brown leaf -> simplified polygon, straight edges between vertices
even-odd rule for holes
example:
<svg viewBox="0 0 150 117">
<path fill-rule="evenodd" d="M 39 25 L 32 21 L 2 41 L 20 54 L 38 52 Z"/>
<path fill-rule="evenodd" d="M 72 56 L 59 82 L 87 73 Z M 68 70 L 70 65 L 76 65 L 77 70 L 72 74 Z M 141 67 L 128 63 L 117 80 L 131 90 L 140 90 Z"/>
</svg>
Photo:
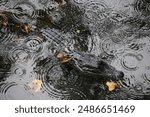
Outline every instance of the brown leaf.
<svg viewBox="0 0 150 117">
<path fill-rule="evenodd" d="M 30 82 L 26 85 L 30 91 L 34 92 L 35 93 L 40 92 L 42 83 L 42 81 L 40 80 L 34 79 L 36 80 L 34 80 Z"/>
<path fill-rule="evenodd" d="M 112 81 L 107 81 L 106 84 L 108 86 L 108 90 L 111 91 L 115 90 L 118 86 L 118 84 Z"/>
<path fill-rule="evenodd" d="M 71 60 L 72 58 L 66 53 L 62 51 L 57 54 L 57 58 L 59 59 L 61 63 L 65 63 Z"/>
<path fill-rule="evenodd" d="M 22 31 L 26 33 L 29 33 L 30 31 L 30 26 L 27 24 L 23 24 L 22 27 Z"/>
</svg>

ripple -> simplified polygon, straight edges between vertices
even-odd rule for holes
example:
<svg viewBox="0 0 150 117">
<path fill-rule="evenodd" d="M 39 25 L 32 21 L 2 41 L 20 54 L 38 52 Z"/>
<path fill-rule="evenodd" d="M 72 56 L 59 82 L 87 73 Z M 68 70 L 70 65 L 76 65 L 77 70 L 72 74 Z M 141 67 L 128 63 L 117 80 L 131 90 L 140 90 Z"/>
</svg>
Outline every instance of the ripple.
<svg viewBox="0 0 150 117">
<path fill-rule="evenodd" d="M 141 83 L 138 83 L 134 84 L 134 90 L 139 93 L 143 93 L 144 91 L 144 87 L 142 86 L 145 86 Z"/>
<path fill-rule="evenodd" d="M 87 98 L 87 97 L 81 90 L 73 89 L 68 93 L 70 94 L 70 98 L 68 99 L 75 100 L 86 100 Z"/>
<path fill-rule="evenodd" d="M 150 9 L 150 5 L 149 1 L 143 0 L 135 0 L 134 7 L 137 12 L 144 12 L 149 13 Z"/>
<path fill-rule="evenodd" d="M 149 83 L 150 81 L 150 75 L 148 70 L 147 73 L 143 73 L 142 76 L 142 77 L 145 81 Z"/>
<path fill-rule="evenodd" d="M 65 68 L 63 71 L 62 69 L 64 68 L 61 68 L 58 62 L 58 61 L 53 60 L 49 60 L 43 67 L 45 68 L 41 70 L 42 73 L 39 74 L 39 79 L 43 81 L 43 86 L 42 84 L 43 90 L 45 90 L 52 98 L 61 99 L 67 99 L 71 97 L 70 91 L 72 93 L 73 90 L 70 90 L 70 88 L 73 89 L 76 87 L 80 87 L 82 85 L 83 81 L 83 80 L 78 77 L 74 74 L 70 73 L 67 71 L 65 73 Z M 71 74 L 72 74 L 73 75 L 69 75 Z"/>
<path fill-rule="evenodd" d="M 24 85 L 14 83 L 14 82 L 10 83 L 5 83 L 1 85 L 0 93 L 2 94 L 2 99 L 8 100 L 12 99 L 10 100 L 15 99 L 30 99 L 30 96 L 28 95 L 32 95 L 28 93 L 25 89 Z"/>
<path fill-rule="evenodd" d="M 90 89 L 90 92 L 94 99 L 105 99 L 107 91 L 106 90 L 106 86 L 105 88 L 104 84 L 100 84 L 96 83 L 94 85 L 93 83 Z"/>
<path fill-rule="evenodd" d="M 36 36 L 29 36 L 31 37 L 27 37 L 24 43 L 26 49 L 30 52 L 37 52 L 37 53 L 41 51 L 43 47 L 42 43 L 42 39 Z"/>
<path fill-rule="evenodd" d="M 42 4 L 45 4 L 49 1 L 47 0 L 40 0 L 38 1 Z"/>
<path fill-rule="evenodd" d="M 9 55 L 12 61 L 19 61 L 24 62 L 28 60 L 30 56 L 29 55 L 23 48 L 17 48 L 13 49 L 11 52 L 10 50 L 10 55 Z"/>
<path fill-rule="evenodd" d="M 133 95 L 137 95 L 137 97 L 141 97 L 141 99 L 144 95 L 148 95 L 146 94 L 150 91 L 148 90 L 149 84 L 145 84 L 147 83 L 143 84 L 143 82 L 138 82 L 138 81 L 134 83 L 133 86 L 133 88 L 132 86 L 130 90 L 132 94 Z M 135 97 L 135 99 L 136 99 L 136 98 Z"/>
<path fill-rule="evenodd" d="M 0 6 L 4 5 L 8 3 L 8 0 L 1 0 L 0 2 Z"/>
<path fill-rule="evenodd" d="M 150 6 L 148 0 L 135 0 L 133 5 L 131 0 L 123 2 L 119 0 L 114 1 L 108 0 L 70 0 L 64 5 L 60 5 L 54 0 L 11 0 L 0 0 L 0 5 L 1 11 L 6 11 L 10 12 L 6 16 L 8 20 L 8 25 L 2 24 L 3 26 L 0 30 L 0 76 L 0 99 L 76 99 L 82 100 L 89 99 L 144 99 L 143 95 L 149 97 L 150 93 L 149 54 L 149 39 L 142 37 L 146 37 L 149 29 L 148 16 Z M 124 72 L 124 76 L 123 81 L 118 81 L 119 88 L 109 93 L 104 85 L 104 84 L 82 76 L 80 76 L 73 70 L 59 63 L 55 55 L 60 49 L 70 53 L 74 50 L 88 52 L 104 59 L 114 66 L 117 69 Z M 28 82 L 32 89 L 34 87 L 29 81 L 40 80 L 40 91 L 37 93 L 31 91 L 27 86 Z M 25 23 L 32 27 L 30 27 L 30 33 L 22 33 L 25 31 L 19 31 Z M 93 81 L 97 83 L 97 85 L 92 86 Z M 136 12 L 133 12 L 131 7 L 134 7 Z M 17 25 L 21 28 L 12 28 Z M 43 37 L 38 37 L 39 35 Z"/>
<path fill-rule="evenodd" d="M 120 43 L 115 43 L 115 41 L 113 41 L 110 39 L 104 39 L 106 40 L 102 41 L 101 46 L 101 48 L 104 52 L 105 53 L 110 56 L 115 56 L 116 55 L 124 52 L 124 45 L 123 45 L 121 41 L 121 43 L 119 42 Z"/>
<path fill-rule="evenodd" d="M 121 11 L 113 10 L 110 14 L 110 16 L 111 20 L 112 20 L 117 23 L 121 23 L 122 21 L 128 17 L 128 15 L 124 12 L 120 10 Z"/>
<path fill-rule="evenodd" d="M 13 72 L 12 70 L 12 72 L 16 75 L 18 76 L 22 76 L 27 73 L 26 72 L 26 71 L 24 67 L 19 65 L 16 65 L 12 67 Z"/>
<path fill-rule="evenodd" d="M 50 96 L 51 97 L 57 99 L 61 99 L 68 98 L 69 96 L 69 94 L 67 90 L 61 90 L 60 87 L 62 87 L 67 84 L 64 82 L 60 82 L 60 80 L 58 84 L 58 80 L 62 79 L 60 78 L 63 77 L 63 73 L 61 69 L 56 63 L 57 61 L 48 60 L 48 64 L 47 61 L 45 65 L 44 64 L 44 69 L 42 69 L 42 73 L 40 74 L 39 75 L 39 79 L 43 82 L 42 86 L 44 91 L 46 91 Z"/>
<path fill-rule="evenodd" d="M 89 0 L 74 0 L 72 1 L 78 4 L 83 4 L 87 1 Z"/>
<path fill-rule="evenodd" d="M 13 17 L 16 22 L 23 23 L 31 23 L 32 20 L 36 17 L 36 13 L 35 6 L 32 4 L 28 2 L 24 2 L 20 3 L 17 3 L 14 7 L 14 9 L 16 9 L 21 13 L 15 14 L 13 14 Z"/>
<path fill-rule="evenodd" d="M 138 68 L 139 63 L 142 59 L 142 57 L 140 56 L 134 55 L 136 54 L 129 53 L 127 54 L 125 54 L 122 59 L 121 62 L 122 67 L 126 69 L 126 70 L 133 71 L 137 70 L 139 67 Z"/>
<path fill-rule="evenodd" d="M 85 5 L 85 16 L 84 17 L 89 20 L 92 21 L 99 21 L 105 18 L 106 18 L 107 14 L 106 12 L 108 11 L 106 9 L 108 8 L 106 4 L 102 2 L 91 1 L 89 2 Z"/>
<path fill-rule="evenodd" d="M 11 42 L 15 37 L 16 39 L 16 35 L 13 33 L 0 33 L 0 43 L 4 44 L 7 43 Z"/>
<path fill-rule="evenodd" d="M 106 95 L 105 99 L 110 100 L 123 100 L 132 99 L 130 95 L 126 94 L 129 92 L 124 92 L 121 90 L 114 92 L 109 93 L 111 94 Z"/>
<path fill-rule="evenodd" d="M 3 5 L 7 4 L 9 1 L 10 0 L 1 0 L 0 2 L 0 6 Z"/>
</svg>

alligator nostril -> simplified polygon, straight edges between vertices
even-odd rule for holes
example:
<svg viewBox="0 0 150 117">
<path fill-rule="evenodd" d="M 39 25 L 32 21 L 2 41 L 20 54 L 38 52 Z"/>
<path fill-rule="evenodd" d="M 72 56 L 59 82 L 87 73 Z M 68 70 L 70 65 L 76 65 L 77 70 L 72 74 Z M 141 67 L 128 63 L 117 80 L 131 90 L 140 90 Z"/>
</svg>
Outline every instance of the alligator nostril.
<svg viewBox="0 0 150 117">
<path fill-rule="evenodd" d="M 124 77 L 124 73 L 121 71 L 119 72 L 117 77 L 119 78 L 123 78 Z"/>
</svg>

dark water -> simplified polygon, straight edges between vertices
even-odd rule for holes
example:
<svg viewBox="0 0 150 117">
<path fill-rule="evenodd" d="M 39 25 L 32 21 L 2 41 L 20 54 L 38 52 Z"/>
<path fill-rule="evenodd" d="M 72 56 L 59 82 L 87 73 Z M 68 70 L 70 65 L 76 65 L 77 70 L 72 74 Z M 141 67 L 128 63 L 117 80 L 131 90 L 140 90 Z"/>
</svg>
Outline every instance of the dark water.
<svg viewBox="0 0 150 117">
<path fill-rule="evenodd" d="M 67 0 L 62 3 L 58 0 L 0 0 L 0 99 L 39 99 L 41 100 L 45 99 L 49 100 L 54 99 L 78 99 L 82 100 L 91 99 L 150 99 L 150 21 L 150 2 L 147 0 Z M 100 67 L 102 75 L 89 76 L 86 72 L 83 76 L 71 67 L 67 68 L 60 63 L 55 55 L 60 51 L 64 51 L 70 53 L 75 53 L 73 57 L 78 58 L 80 68 L 83 64 L 87 64 L 93 71 L 93 67 L 99 59 L 104 61 L 108 64 L 103 64 L 104 68 Z M 113 79 L 108 77 L 115 75 L 118 71 L 122 71 L 124 74 L 123 80 L 118 78 L 116 82 L 119 82 L 119 87 L 112 91 L 109 91 L 106 85 L 107 80 Z M 39 91 L 30 88 L 34 87 L 33 80 L 42 81 L 41 86 L 39 82 Z M 85 53 L 90 53 L 95 58 L 91 59 Z M 81 52 L 81 56 L 77 56 L 76 51 Z M 87 67 L 83 68 L 83 70 L 91 71 Z M 103 69 L 106 69 L 104 73 Z"/>
</svg>

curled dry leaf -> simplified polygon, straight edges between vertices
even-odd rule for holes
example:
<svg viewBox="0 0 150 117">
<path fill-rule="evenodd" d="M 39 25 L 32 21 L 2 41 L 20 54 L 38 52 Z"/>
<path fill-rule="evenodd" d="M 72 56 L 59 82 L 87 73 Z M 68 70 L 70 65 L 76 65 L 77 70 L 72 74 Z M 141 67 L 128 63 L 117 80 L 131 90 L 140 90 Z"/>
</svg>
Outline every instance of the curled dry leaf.
<svg viewBox="0 0 150 117">
<path fill-rule="evenodd" d="M 108 86 L 108 90 L 111 91 L 115 90 L 118 86 L 118 84 L 112 81 L 107 81 L 106 84 Z"/>
<path fill-rule="evenodd" d="M 23 24 L 22 27 L 22 31 L 26 33 L 29 33 L 30 31 L 30 26 L 27 24 Z"/>
<path fill-rule="evenodd" d="M 36 80 L 34 80 L 30 82 L 26 85 L 29 90 L 35 93 L 40 92 L 42 83 L 42 81 L 40 80 L 34 79 Z"/>
<path fill-rule="evenodd" d="M 62 51 L 57 54 L 57 58 L 59 59 L 61 63 L 65 63 L 71 60 L 72 58 L 65 52 Z"/>
</svg>

